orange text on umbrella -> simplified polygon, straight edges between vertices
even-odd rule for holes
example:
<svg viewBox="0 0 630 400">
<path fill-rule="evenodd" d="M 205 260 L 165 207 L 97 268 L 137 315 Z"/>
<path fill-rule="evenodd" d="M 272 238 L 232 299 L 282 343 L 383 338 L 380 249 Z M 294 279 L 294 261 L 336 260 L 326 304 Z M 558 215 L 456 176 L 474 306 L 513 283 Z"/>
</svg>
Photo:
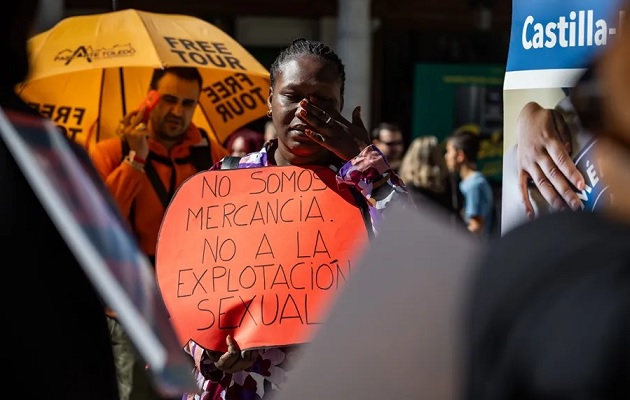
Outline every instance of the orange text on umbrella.
<svg viewBox="0 0 630 400">
<path fill-rule="evenodd" d="M 254 84 L 251 78 L 242 73 L 236 73 L 221 80 L 211 83 L 203 88 L 201 101 L 208 100 L 213 104 L 215 112 L 219 115 L 224 123 L 237 116 L 243 115 L 246 111 L 254 111 L 260 107 L 264 107 L 266 100 L 262 92 L 262 88 Z"/>
<path fill-rule="evenodd" d="M 42 104 L 33 102 L 29 102 L 28 105 L 38 111 L 40 115 L 53 121 L 64 134 L 73 141 L 76 141 L 83 132 L 83 128 L 81 127 L 86 111 L 86 109 L 82 107 L 62 106 L 57 106 L 53 104 Z"/>
<path fill-rule="evenodd" d="M 220 42 L 194 41 L 189 39 L 170 37 L 164 37 L 170 48 L 171 52 L 177 54 L 182 62 L 195 64 L 201 66 L 212 65 L 219 68 L 226 68 L 246 70 L 243 66 L 241 60 L 234 56 L 224 43 Z"/>
</svg>

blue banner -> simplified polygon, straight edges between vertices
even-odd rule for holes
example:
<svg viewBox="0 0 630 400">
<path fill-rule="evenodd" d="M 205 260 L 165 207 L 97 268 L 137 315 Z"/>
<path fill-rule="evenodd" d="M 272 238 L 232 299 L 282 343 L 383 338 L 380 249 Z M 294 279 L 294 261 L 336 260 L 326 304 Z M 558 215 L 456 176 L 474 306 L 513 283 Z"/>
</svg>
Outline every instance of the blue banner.
<svg viewBox="0 0 630 400">
<path fill-rule="evenodd" d="M 604 208 L 612 203 L 612 196 L 608 190 L 609 186 L 600 179 L 602 174 L 596 158 L 594 146 L 598 140 L 593 140 L 585 146 L 574 159 L 575 164 L 578 169 L 585 179 L 586 185 L 584 190 L 577 192 L 582 205 L 582 209 L 588 211 L 594 211 Z"/>
<path fill-rule="evenodd" d="M 576 196 L 554 193 L 575 208 L 590 211 L 604 208 L 613 201 L 607 184 L 602 178 L 600 167 L 595 156 L 596 138 L 583 127 L 571 101 L 570 92 L 584 72 L 586 67 L 621 35 L 627 33 L 620 30 L 625 13 L 622 0 L 513 0 L 513 11 L 509 52 L 503 89 L 504 109 L 504 131 L 503 174 L 501 207 L 501 232 L 505 233 L 514 227 L 529 220 L 528 211 L 535 216 L 547 214 L 558 210 L 547 202 L 553 195 L 539 191 L 537 183 L 526 187 L 521 184 L 524 175 L 533 182 L 533 175 L 538 175 L 538 181 L 550 183 L 552 188 L 558 188 L 570 181 L 555 173 L 553 165 L 542 166 L 553 143 L 548 147 L 539 145 L 546 140 L 554 142 L 558 136 L 546 136 L 546 126 L 555 125 L 558 118 L 563 118 L 565 131 L 571 139 L 571 159 L 586 182 L 583 191 L 573 187 Z M 547 116 L 534 118 L 534 110 L 555 110 L 541 115 Z M 533 102 L 536 107 L 525 107 Z"/>
<path fill-rule="evenodd" d="M 619 33 L 618 29 L 620 17 L 619 4 L 617 0 L 608 1 L 598 0 L 513 0 L 512 26 L 507 67 L 507 71 L 583 68 L 594 55 Z"/>
</svg>

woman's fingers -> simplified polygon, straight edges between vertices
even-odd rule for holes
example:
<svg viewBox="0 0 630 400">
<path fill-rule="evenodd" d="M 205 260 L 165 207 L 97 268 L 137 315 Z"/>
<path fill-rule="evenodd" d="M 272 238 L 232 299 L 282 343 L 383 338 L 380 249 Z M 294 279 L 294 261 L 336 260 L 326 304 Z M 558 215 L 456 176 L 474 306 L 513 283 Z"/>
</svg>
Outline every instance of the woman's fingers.
<svg viewBox="0 0 630 400">
<path fill-rule="evenodd" d="M 362 151 L 370 142 L 368 133 L 364 125 L 360 115 L 360 107 L 356 107 L 353 111 L 352 116 L 352 122 L 348 121 L 337 111 L 328 108 L 324 109 L 319 105 L 308 99 L 302 99 L 299 106 L 296 111 L 296 116 L 308 126 L 304 133 L 312 140 L 334 153 L 343 160 L 346 161 L 354 157 Z"/>
<path fill-rule="evenodd" d="M 562 202 L 570 206 L 570 208 L 577 211 L 581 208 L 581 203 L 577 195 L 569 183 L 562 168 L 550 156 L 540 159 L 539 164 L 540 168 L 555 191 L 562 199 Z"/>
<path fill-rule="evenodd" d="M 214 351 L 206 350 L 206 353 L 209 359 L 214 362 L 218 362 L 221 357 L 224 353 L 218 351 Z"/>
<path fill-rule="evenodd" d="M 226 342 L 228 346 L 228 350 L 214 363 L 216 367 L 228 373 L 233 373 L 242 371 L 252 366 L 257 358 L 258 352 L 251 350 L 247 350 L 241 351 L 237 342 L 229 334 L 226 338 Z"/>
<path fill-rule="evenodd" d="M 531 177 L 532 180 L 547 203 L 557 210 L 566 208 L 566 204 L 546 175 L 538 164 L 533 164 L 527 171 Z"/>
<path fill-rule="evenodd" d="M 364 129 L 366 129 L 361 117 L 361 106 L 356 106 L 352 113 L 352 123 Z"/>
<path fill-rule="evenodd" d="M 231 353 L 236 354 L 240 354 L 240 348 L 237 342 L 233 339 L 231 335 L 227 335 L 226 340 L 226 342 L 228 346 L 228 352 Z"/>
<path fill-rule="evenodd" d="M 252 362 L 251 363 L 255 362 L 258 356 L 258 352 L 254 350 L 243 350 L 241 354 L 241 358 L 242 358 L 248 362 Z"/>
<path fill-rule="evenodd" d="M 571 132 L 561 113 L 556 110 L 549 110 L 551 113 L 553 125 L 553 129 L 564 146 L 568 154 L 572 154 L 572 143 Z"/>
<path fill-rule="evenodd" d="M 367 129 L 364 124 L 361 117 L 361 106 L 356 106 L 352 113 L 352 123 L 358 127 L 358 132 L 362 132 L 357 139 L 365 142 L 366 146 L 370 144 L 371 140 L 370 141 L 370 136 Z"/>
<path fill-rule="evenodd" d="M 542 108 L 536 103 L 528 103 L 522 110 L 517 123 L 518 147 L 519 185 L 525 209 L 528 215 L 533 211 L 529 202 L 529 193 L 527 181 L 523 176 L 530 177 L 533 182 L 549 205 L 556 209 L 564 208 L 568 206 L 575 210 L 580 209 L 582 205 L 575 190 L 583 190 L 585 186 L 584 178 L 571 158 L 571 132 L 561 113 L 556 110 Z"/>
<path fill-rule="evenodd" d="M 326 143 L 325 145 L 326 140 L 324 136 L 318 132 L 315 131 L 310 129 L 306 129 L 305 132 L 306 135 L 313 140 L 321 144 L 322 146 L 327 147 Z"/>
<path fill-rule="evenodd" d="M 521 197 L 521 201 L 525 209 L 526 215 L 527 213 L 528 218 L 532 219 L 535 215 L 534 210 L 529 195 L 529 184 L 530 176 L 523 170 L 519 170 L 519 185 Z"/>
<path fill-rule="evenodd" d="M 297 112 L 298 117 L 310 125 L 321 133 L 321 131 L 327 131 L 335 127 L 336 124 L 345 120 L 336 110 L 325 109 L 321 106 L 308 99 L 301 99 Z"/>
<path fill-rule="evenodd" d="M 557 167 L 565 178 L 579 190 L 583 190 L 585 187 L 585 181 L 583 176 L 571 158 L 570 154 L 564 146 L 557 141 L 549 141 L 547 144 L 547 152 L 553 162 Z"/>
</svg>

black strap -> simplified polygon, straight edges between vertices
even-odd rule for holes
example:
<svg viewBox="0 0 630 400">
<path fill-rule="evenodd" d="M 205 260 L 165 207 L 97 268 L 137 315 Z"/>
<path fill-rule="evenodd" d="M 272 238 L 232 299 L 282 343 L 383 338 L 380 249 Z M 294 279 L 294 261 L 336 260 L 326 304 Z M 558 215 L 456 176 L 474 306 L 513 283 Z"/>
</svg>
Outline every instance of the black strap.
<svg viewBox="0 0 630 400">
<path fill-rule="evenodd" d="M 121 158 L 121 162 L 123 161 L 125 156 L 129 153 L 130 149 L 130 147 L 126 139 L 123 137 L 121 140 L 122 150 L 121 154 L 122 154 Z"/>
<path fill-rule="evenodd" d="M 176 172 L 173 162 L 170 158 L 149 152 L 145 165 L 145 172 L 150 182 L 162 204 L 166 208 L 170 202 L 176 190 Z M 199 129 L 200 133 L 206 142 L 199 145 L 190 145 L 188 157 L 179 158 L 174 160 L 175 164 L 192 164 L 197 171 L 207 170 L 213 166 L 210 148 L 210 141 L 207 133 L 204 129 Z M 172 171 L 168 189 L 163 184 L 151 161 L 155 161 L 170 167 Z M 122 157 L 124 158 L 129 153 L 130 149 L 128 142 L 123 137 L 122 141 Z"/>
<path fill-rule="evenodd" d="M 210 169 L 213 165 L 213 162 L 210 149 L 210 140 L 207 133 L 204 129 L 199 128 L 200 133 L 205 140 L 205 145 L 196 145 L 190 146 L 189 150 L 190 156 L 190 163 L 194 166 L 197 171 L 201 171 Z"/>
<path fill-rule="evenodd" d="M 238 156 L 225 156 L 221 164 L 221 169 L 234 169 L 238 168 L 239 163 L 242 157 Z"/>
<path fill-rule="evenodd" d="M 150 151 L 145 164 L 145 173 L 165 209 L 166 209 L 175 192 L 176 187 L 176 170 L 174 167 L 173 163 L 169 162 L 171 169 L 170 181 L 168 191 L 164 186 L 161 179 L 151 161 L 152 157 L 152 153 Z"/>
<path fill-rule="evenodd" d="M 374 237 L 374 233 L 373 229 L 372 222 L 369 211 L 369 206 L 364 196 L 354 187 L 350 185 L 349 189 L 353 196 L 357 205 L 361 212 L 363 219 L 365 225 L 368 232 L 368 237 L 373 240 Z"/>
<path fill-rule="evenodd" d="M 186 164 L 190 163 L 195 167 L 197 171 L 208 169 L 213 165 L 210 148 L 210 141 L 207 132 L 199 127 L 200 134 L 205 141 L 200 144 L 190 146 L 189 151 L 190 155 L 186 157 L 174 159 L 176 164 Z M 129 153 L 130 149 L 128 142 L 122 137 L 122 153 L 121 162 L 128 153 Z M 171 163 L 169 158 L 154 154 L 153 157 L 154 161 L 162 162 L 163 164 L 170 165 Z"/>
<path fill-rule="evenodd" d="M 156 155 L 150 152 L 149 152 L 144 166 L 146 175 L 164 207 L 167 207 L 173 195 L 175 190 L 176 174 L 174 166 L 170 159 Z M 165 188 L 150 159 L 170 166 L 172 170 L 169 188 L 169 191 Z M 130 152 L 130 147 L 125 138 L 121 138 L 122 148 L 122 155 L 123 159 Z"/>
</svg>

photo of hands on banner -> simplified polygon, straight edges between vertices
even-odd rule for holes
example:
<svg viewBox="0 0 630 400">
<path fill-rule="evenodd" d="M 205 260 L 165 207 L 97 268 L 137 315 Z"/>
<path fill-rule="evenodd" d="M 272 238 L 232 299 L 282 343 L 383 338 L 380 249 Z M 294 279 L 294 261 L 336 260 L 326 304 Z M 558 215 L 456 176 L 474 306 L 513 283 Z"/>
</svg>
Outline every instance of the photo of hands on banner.
<svg viewBox="0 0 630 400">
<path fill-rule="evenodd" d="M 589 60 L 617 35 L 617 26 L 622 15 L 614 1 L 595 4 L 591 1 L 582 0 L 564 4 L 537 1 L 531 2 L 515 2 L 510 50 L 504 88 L 504 158 L 503 163 L 502 234 L 528 219 L 557 210 L 589 211 L 601 209 L 611 202 L 611 194 L 601 180 L 598 164 L 593 151 L 597 141 L 582 125 L 571 99 L 572 88 L 588 66 Z"/>
</svg>

